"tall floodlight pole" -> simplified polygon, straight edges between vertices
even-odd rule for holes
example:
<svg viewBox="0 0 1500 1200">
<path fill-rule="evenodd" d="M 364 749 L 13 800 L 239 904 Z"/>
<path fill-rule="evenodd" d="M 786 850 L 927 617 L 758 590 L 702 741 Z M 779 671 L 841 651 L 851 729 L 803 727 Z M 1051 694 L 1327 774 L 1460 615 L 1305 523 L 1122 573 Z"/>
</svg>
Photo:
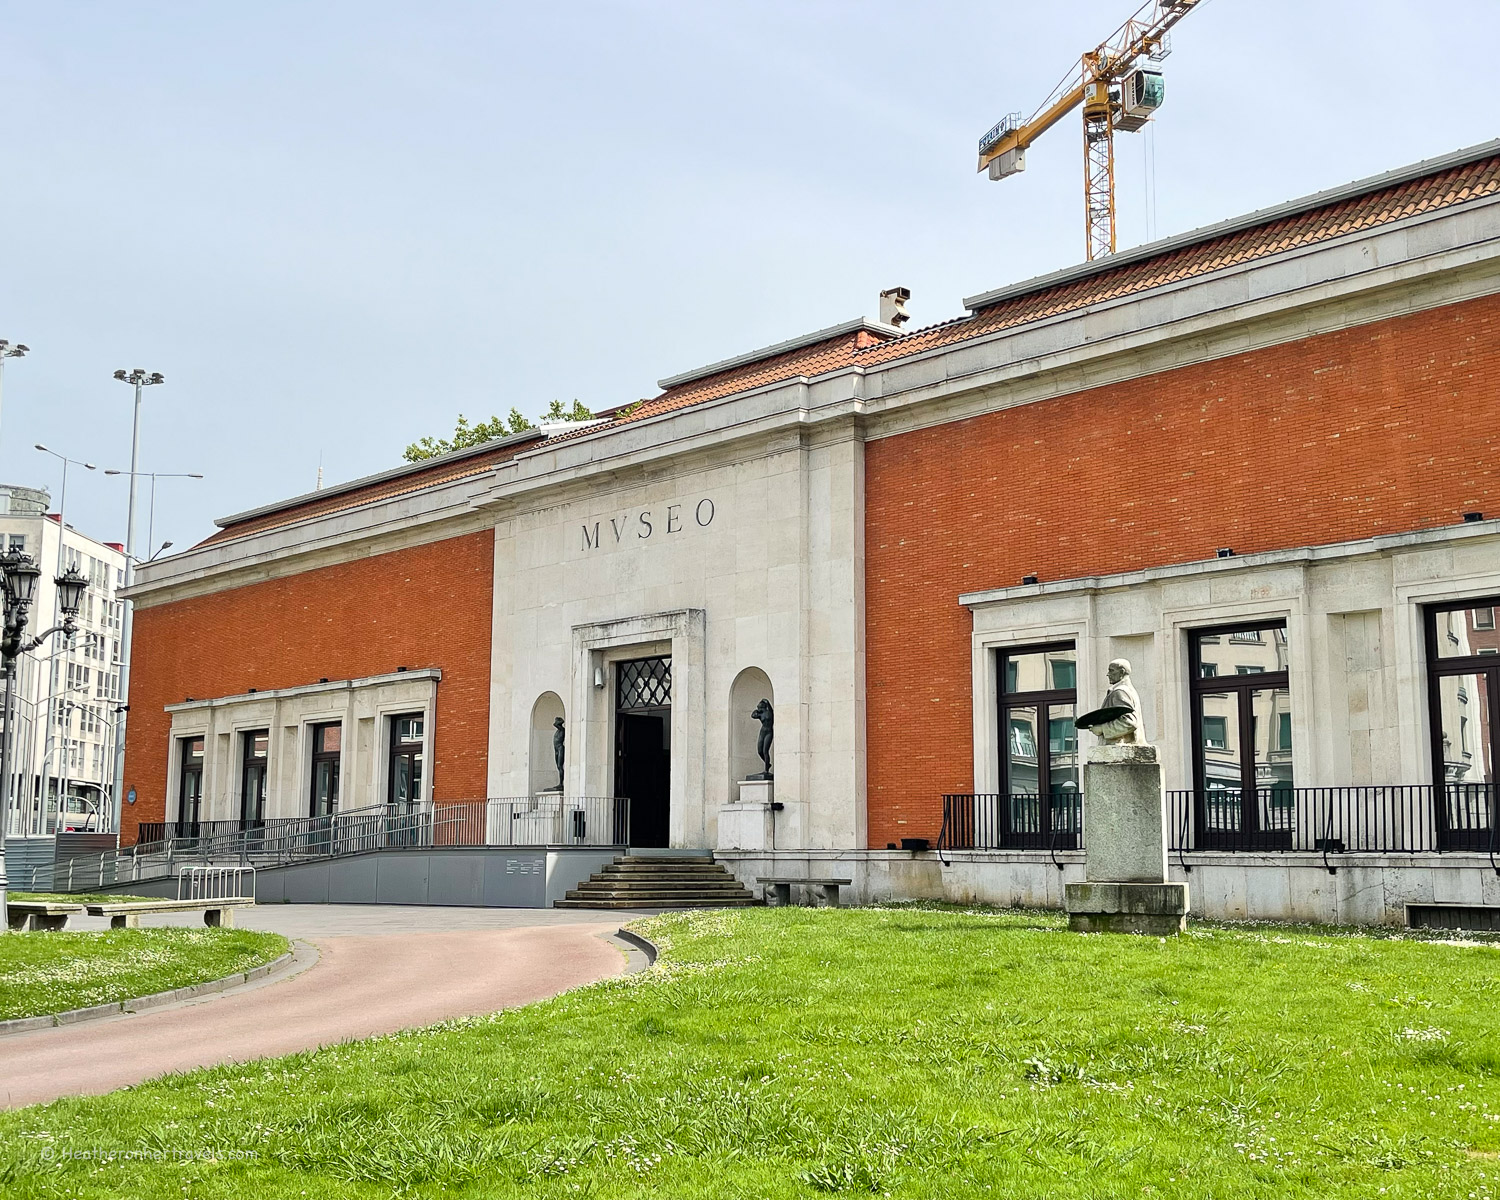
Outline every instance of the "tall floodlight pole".
<svg viewBox="0 0 1500 1200">
<path fill-rule="evenodd" d="M 9 783 L 12 753 L 14 723 L 12 719 L 16 663 L 19 656 L 40 646 L 58 632 L 70 637 L 77 629 L 76 619 L 88 581 L 75 567 L 60 574 L 55 581 L 64 618 L 61 623 L 30 639 L 25 637 L 30 606 L 35 599 L 36 585 L 42 572 L 30 556 L 18 551 L 12 551 L 0 556 L 0 597 L 3 601 L 3 630 L 0 634 L 0 669 L 3 673 L 3 725 L 0 730 L 0 810 L 5 816 L 0 821 L 0 930 L 8 930 L 8 884 L 5 867 L 5 836 L 8 828 L 11 797 Z"/>
<path fill-rule="evenodd" d="M 24 356 L 30 348 L 23 344 L 11 344 L 7 339 L 0 339 L 0 397 L 3 397 L 3 378 L 5 361 L 10 358 L 16 358 Z"/>
<path fill-rule="evenodd" d="M 58 672 L 55 666 L 48 670 L 48 699 L 46 721 L 47 738 L 55 741 L 60 739 L 65 743 L 59 761 L 58 784 L 58 809 L 60 817 L 66 810 L 66 773 L 68 766 L 66 735 L 71 716 L 65 716 L 63 728 L 57 735 L 53 736 L 53 726 L 56 721 L 54 706 Z M 66 505 L 68 470 L 70 465 L 79 465 L 90 471 L 97 469 L 94 463 L 72 459 L 40 443 L 36 443 L 34 448 L 59 460 L 62 467 L 62 479 L 58 510 L 58 546 L 56 558 L 56 571 L 60 577 L 65 567 Z M 71 665 L 72 638 L 66 638 L 63 643 L 62 682 L 65 696 L 68 685 L 67 678 Z M 44 777 L 40 784 L 45 814 L 46 781 Z M 54 615 L 56 619 L 61 616 L 60 608 Z M 44 769 L 49 760 L 44 758 Z M 70 711 L 64 708 L 63 713 Z"/>
<path fill-rule="evenodd" d="M 126 589 L 132 584 L 134 575 L 137 484 L 139 476 L 139 442 L 142 394 L 143 388 L 164 383 L 163 374 L 137 368 L 128 372 L 122 369 L 114 372 L 113 378 L 134 387 L 134 412 L 128 505 L 125 577 Z M 123 605 L 121 647 L 120 687 L 116 741 L 113 815 L 115 831 L 120 831 L 124 798 L 124 775 L 125 735 L 128 722 L 129 689 L 133 624 L 133 606 L 127 598 Z"/>
</svg>

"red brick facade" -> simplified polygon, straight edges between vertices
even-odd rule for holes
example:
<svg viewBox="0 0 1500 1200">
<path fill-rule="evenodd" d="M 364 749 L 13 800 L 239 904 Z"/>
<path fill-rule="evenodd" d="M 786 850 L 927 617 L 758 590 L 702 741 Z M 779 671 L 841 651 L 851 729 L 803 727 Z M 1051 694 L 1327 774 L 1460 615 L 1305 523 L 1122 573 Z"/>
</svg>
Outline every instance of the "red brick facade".
<svg viewBox="0 0 1500 1200">
<path fill-rule="evenodd" d="M 124 810 L 122 841 L 132 843 L 138 822 L 164 820 L 171 719 L 163 707 L 193 697 L 200 699 L 316 683 L 319 678 L 348 679 L 393 672 L 396 668 L 441 668 L 433 733 L 432 789 L 436 799 L 477 798 L 486 793 L 494 542 L 492 530 L 467 535 L 184 600 L 139 609 L 135 614 L 133 672 L 124 783 L 137 791 L 137 804 Z"/>
<path fill-rule="evenodd" d="M 937 837 L 943 792 L 972 791 L 971 617 L 956 601 L 962 593 L 1018 584 L 1030 573 L 1046 581 L 1208 558 L 1221 546 L 1243 553 L 1355 539 L 1458 522 L 1464 511 L 1500 512 L 1500 299 L 1487 298 L 1214 361 L 870 443 L 866 452 L 866 533 L 869 844 L 877 849 L 904 836 Z M 1101 511 L 1097 500 L 1107 484 L 1112 503 Z"/>
</svg>

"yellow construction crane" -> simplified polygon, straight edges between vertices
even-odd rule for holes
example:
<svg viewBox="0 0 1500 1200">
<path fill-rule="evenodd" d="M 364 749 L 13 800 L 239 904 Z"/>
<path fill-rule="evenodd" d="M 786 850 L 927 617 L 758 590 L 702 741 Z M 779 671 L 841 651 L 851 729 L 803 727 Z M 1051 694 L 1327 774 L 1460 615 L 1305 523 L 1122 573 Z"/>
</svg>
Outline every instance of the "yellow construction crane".
<svg viewBox="0 0 1500 1200">
<path fill-rule="evenodd" d="M 1082 56 L 1080 65 L 1064 78 L 1030 118 L 1023 121 L 1019 112 L 1006 116 L 980 139 L 978 169 L 998 181 L 1025 169 L 1025 151 L 1033 141 L 1076 107 L 1082 106 L 1084 135 L 1087 254 L 1089 261 L 1116 250 L 1113 130 L 1141 130 L 1164 99 L 1163 77 L 1158 65 L 1170 52 L 1169 29 L 1205 0 L 1149 0 L 1108 39 Z"/>
</svg>

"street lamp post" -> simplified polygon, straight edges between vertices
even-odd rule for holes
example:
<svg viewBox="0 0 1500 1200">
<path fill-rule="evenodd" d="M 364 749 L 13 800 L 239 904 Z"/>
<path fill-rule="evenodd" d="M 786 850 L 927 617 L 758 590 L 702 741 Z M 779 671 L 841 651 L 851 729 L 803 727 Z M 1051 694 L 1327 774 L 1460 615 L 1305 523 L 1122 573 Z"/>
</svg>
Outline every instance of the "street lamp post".
<svg viewBox="0 0 1500 1200">
<path fill-rule="evenodd" d="M 42 572 L 30 556 L 17 551 L 0 555 L 4 613 L 3 633 L 0 637 L 0 661 L 4 679 L 3 702 L 3 725 L 0 729 L 0 779 L 5 783 L 0 789 L 0 845 L 0 929 L 8 930 L 8 884 L 5 868 L 5 839 L 10 817 L 11 801 L 9 781 L 13 739 L 13 698 L 17 659 L 59 633 L 69 636 L 77 630 L 76 619 L 88 581 L 76 568 L 70 568 L 55 579 L 63 618 L 62 622 L 29 639 L 25 636 L 30 607 L 35 598 L 36 586 Z"/>
<path fill-rule="evenodd" d="M 154 544 L 154 505 L 156 482 L 159 478 L 176 478 L 201 479 L 205 477 L 200 473 L 139 472 L 151 479 L 150 494 L 148 505 L 148 537 L 147 548 L 150 552 L 144 561 L 149 563 L 163 550 L 173 545 L 169 540 L 152 552 L 151 548 Z M 130 474 L 130 472 L 114 469 L 106 469 L 103 473 L 107 476 L 116 476 Z"/>
<path fill-rule="evenodd" d="M 139 474 L 139 444 L 142 392 L 145 387 L 164 384 L 164 375 L 136 368 L 128 372 L 122 369 L 114 372 L 113 378 L 134 387 L 134 410 L 127 523 L 125 582 L 127 590 L 133 581 L 135 558 L 135 540 L 137 485 Z M 133 625 L 133 604 L 126 598 L 122 616 L 120 694 L 124 705 L 120 711 L 115 758 L 115 791 L 113 814 L 116 831 L 120 826 L 124 795 L 125 726 L 128 722 L 128 705 Z"/>
<path fill-rule="evenodd" d="M 5 359 L 23 357 L 30 349 L 24 344 L 11 344 L 7 339 L 0 339 L 0 392 L 3 392 L 3 378 Z"/>
</svg>

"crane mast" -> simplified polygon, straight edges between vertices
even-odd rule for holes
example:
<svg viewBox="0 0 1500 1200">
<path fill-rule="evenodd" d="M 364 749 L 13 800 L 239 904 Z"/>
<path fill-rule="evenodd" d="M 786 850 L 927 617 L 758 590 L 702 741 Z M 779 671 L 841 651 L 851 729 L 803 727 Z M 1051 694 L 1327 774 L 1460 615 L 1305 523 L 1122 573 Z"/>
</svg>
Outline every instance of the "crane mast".
<svg viewBox="0 0 1500 1200">
<path fill-rule="evenodd" d="M 1206 0 L 1148 0 L 1105 41 L 1082 55 L 1078 67 L 1070 72 L 1027 120 L 1016 112 L 1002 119 L 980 139 L 978 169 L 994 180 L 1004 179 L 1025 169 L 1025 152 L 1031 143 L 1077 107 L 1083 111 L 1086 247 L 1089 261 L 1114 252 L 1117 248 L 1114 173 L 1114 130 L 1133 132 L 1143 128 L 1164 97 L 1161 71 L 1155 66 L 1170 53 L 1169 29 Z"/>
</svg>

